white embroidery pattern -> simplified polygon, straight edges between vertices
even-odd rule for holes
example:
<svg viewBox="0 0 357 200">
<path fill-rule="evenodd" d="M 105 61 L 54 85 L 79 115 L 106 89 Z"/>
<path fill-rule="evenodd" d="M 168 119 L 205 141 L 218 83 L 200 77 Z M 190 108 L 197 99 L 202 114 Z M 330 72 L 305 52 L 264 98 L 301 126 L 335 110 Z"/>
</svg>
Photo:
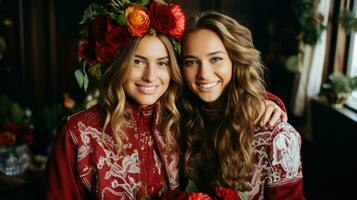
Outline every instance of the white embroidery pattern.
<svg viewBox="0 0 357 200">
<path fill-rule="evenodd" d="M 256 155 L 257 161 L 256 171 L 250 183 L 253 189 L 245 192 L 248 196 L 248 199 L 258 199 L 260 200 L 264 198 L 264 187 L 275 186 L 285 184 L 288 182 L 295 181 L 302 177 L 300 157 L 300 148 L 301 142 L 299 133 L 289 124 L 282 122 L 273 127 L 269 127 L 256 133 L 254 136 L 252 146 Z M 257 191 L 258 187 L 260 191 Z"/>
<path fill-rule="evenodd" d="M 286 173 L 286 178 L 289 178 L 287 179 L 298 177 L 298 172 L 300 164 L 300 154 L 299 149 L 300 145 L 298 133 L 296 132 L 288 132 L 285 131 L 281 132 L 277 135 L 276 136 L 273 141 L 273 158 L 272 165 L 276 165 L 280 164 Z"/>
<path fill-rule="evenodd" d="M 105 187 L 101 192 L 101 198 L 104 200 L 107 192 L 120 197 L 123 199 L 136 199 L 134 192 L 141 186 L 141 182 L 135 182 L 135 179 L 130 176 L 130 174 L 135 174 L 140 173 L 138 151 L 136 150 L 130 155 L 126 154 L 125 156 L 117 156 L 111 149 L 115 148 L 115 143 L 109 135 L 101 133 L 96 129 L 89 126 L 85 126 L 82 122 L 78 122 L 77 126 L 80 133 L 80 138 L 82 142 L 82 146 L 79 147 L 79 154 L 78 161 L 79 161 L 86 157 L 89 153 L 93 151 L 89 145 L 91 140 L 95 141 L 101 148 L 104 152 L 104 156 L 100 156 L 96 168 L 101 169 L 107 167 L 109 171 L 106 171 L 104 179 L 116 178 L 111 183 L 110 187 Z M 80 175 L 84 180 L 85 185 L 89 185 L 86 176 L 91 167 L 86 165 L 83 171 L 84 174 Z M 121 192 L 117 192 L 112 189 L 119 187 L 125 191 Z M 120 180 L 120 183 L 117 181 Z"/>
</svg>

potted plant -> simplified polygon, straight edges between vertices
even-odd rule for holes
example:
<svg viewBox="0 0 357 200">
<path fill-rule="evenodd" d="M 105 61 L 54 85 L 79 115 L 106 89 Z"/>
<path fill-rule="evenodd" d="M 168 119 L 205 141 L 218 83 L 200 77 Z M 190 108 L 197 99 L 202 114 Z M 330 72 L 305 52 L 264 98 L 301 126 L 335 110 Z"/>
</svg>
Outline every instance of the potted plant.
<svg viewBox="0 0 357 200">
<path fill-rule="evenodd" d="M 322 91 L 322 92 L 327 98 L 329 102 L 333 107 L 338 107 L 336 108 L 342 107 L 344 102 L 350 97 L 352 92 L 357 89 L 357 76 L 351 77 L 347 76 L 340 72 L 335 72 L 329 76 L 330 84 L 326 86 L 326 84 L 324 87 Z"/>
</svg>

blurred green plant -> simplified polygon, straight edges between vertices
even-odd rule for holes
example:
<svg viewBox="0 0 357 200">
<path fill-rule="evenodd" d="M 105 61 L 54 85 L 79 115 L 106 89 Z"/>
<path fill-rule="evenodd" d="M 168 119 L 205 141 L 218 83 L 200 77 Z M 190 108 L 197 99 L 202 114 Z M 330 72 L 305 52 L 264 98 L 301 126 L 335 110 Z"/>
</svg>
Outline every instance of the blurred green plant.
<svg viewBox="0 0 357 200">
<path fill-rule="evenodd" d="M 304 43 L 312 45 L 316 44 L 325 28 L 327 28 L 322 24 L 323 22 L 323 15 L 317 11 L 317 9 L 319 1 L 315 0 L 294 0 L 292 3 L 292 7 L 301 27 L 301 31 Z"/>
<path fill-rule="evenodd" d="M 357 89 L 357 76 L 351 77 L 347 76 L 340 72 L 335 72 L 329 76 L 329 80 L 331 81 L 331 87 L 335 93 L 350 93 L 355 90 Z"/>
<path fill-rule="evenodd" d="M 342 12 L 341 10 L 340 21 L 347 32 L 356 32 L 357 30 L 357 16 L 355 12 L 351 11 L 343 10 Z"/>
</svg>

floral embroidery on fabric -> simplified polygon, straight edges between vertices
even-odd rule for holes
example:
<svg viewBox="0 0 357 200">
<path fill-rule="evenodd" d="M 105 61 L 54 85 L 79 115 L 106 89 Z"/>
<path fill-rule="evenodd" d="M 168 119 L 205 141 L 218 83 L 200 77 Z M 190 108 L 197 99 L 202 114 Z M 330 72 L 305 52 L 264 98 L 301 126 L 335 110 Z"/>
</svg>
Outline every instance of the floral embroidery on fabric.
<svg viewBox="0 0 357 200">
<path fill-rule="evenodd" d="M 129 154 L 117 156 L 115 149 L 115 144 L 113 140 L 109 135 L 101 133 L 96 129 L 89 126 L 85 126 L 82 122 L 78 122 L 77 126 L 80 133 L 81 145 L 79 148 L 79 161 L 85 158 L 93 151 L 89 146 L 90 142 L 96 142 L 98 146 L 100 146 L 102 151 L 104 152 L 102 156 L 99 156 L 96 168 L 100 170 L 102 169 L 106 170 L 104 178 L 106 180 L 111 179 L 115 179 L 110 183 L 111 188 L 106 186 L 101 192 L 102 199 L 104 199 L 106 195 L 105 193 L 108 192 L 114 195 L 121 196 L 125 199 L 136 199 L 134 193 L 142 185 L 140 182 L 136 182 L 134 178 L 131 177 L 131 174 L 136 174 L 140 173 L 139 162 L 140 164 L 138 153 L 135 149 L 132 154 Z M 89 175 L 90 166 L 85 165 L 83 169 L 81 177 L 86 180 Z M 117 192 L 112 189 L 118 188 L 119 186 L 121 190 L 125 190 L 122 192 Z M 87 181 L 83 181 L 87 184 L 88 185 Z"/>
<path fill-rule="evenodd" d="M 286 178 L 293 178 L 298 177 L 298 172 L 300 160 L 300 154 L 299 149 L 300 145 L 298 133 L 296 132 L 287 132 L 283 131 L 285 132 L 281 132 L 274 138 L 273 143 L 273 158 L 272 165 L 276 165 L 280 164 L 287 174 L 286 173 Z"/>
<path fill-rule="evenodd" d="M 268 187 L 282 185 L 291 182 L 299 180 L 302 176 L 300 157 L 300 149 L 301 141 L 299 133 L 291 126 L 287 123 L 281 122 L 274 126 L 270 126 L 258 131 L 254 136 L 252 145 L 257 159 L 256 170 L 253 175 L 252 180 L 248 184 L 253 188 L 249 191 L 245 191 L 249 199 L 264 199 L 263 190 L 266 183 Z"/>
</svg>

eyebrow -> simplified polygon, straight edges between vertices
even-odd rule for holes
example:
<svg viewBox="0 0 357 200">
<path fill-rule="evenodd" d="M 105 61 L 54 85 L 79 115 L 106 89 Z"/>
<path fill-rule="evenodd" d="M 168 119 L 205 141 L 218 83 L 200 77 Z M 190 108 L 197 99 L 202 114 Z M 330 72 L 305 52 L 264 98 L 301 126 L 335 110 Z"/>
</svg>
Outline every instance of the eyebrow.
<svg viewBox="0 0 357 200">
<path fill-rule="evenodd" d="M 223 54 L 228 54 L 226 52 L 222 51 L 214 51 L 216 52 L 212 52 L 208 54 L 206 54 L 210 56 L 211 55 L 222 53 Z"/>
<path fill-rule="evenodd" d="M 207 56 L 210 56 L 221 53 L 227 55 L 227 53 L 223 51 L 217 51 L 209 53 L 208 52 Z M 192 58 L 196 59 L 198 57 L 191 55 L 184 55 L 183 58 Z"/>
<path fill-rule="evenodd" d="M 146 57 L 139 55 L 138 56 L 137 54 L 133 56 L 147 61 L 148 59 Z M 159 58 L 156 60 L 166 60 L 164 59 L 170 60 L 168 56 L 166 56 L 164 57 Z"/>
</svg>

